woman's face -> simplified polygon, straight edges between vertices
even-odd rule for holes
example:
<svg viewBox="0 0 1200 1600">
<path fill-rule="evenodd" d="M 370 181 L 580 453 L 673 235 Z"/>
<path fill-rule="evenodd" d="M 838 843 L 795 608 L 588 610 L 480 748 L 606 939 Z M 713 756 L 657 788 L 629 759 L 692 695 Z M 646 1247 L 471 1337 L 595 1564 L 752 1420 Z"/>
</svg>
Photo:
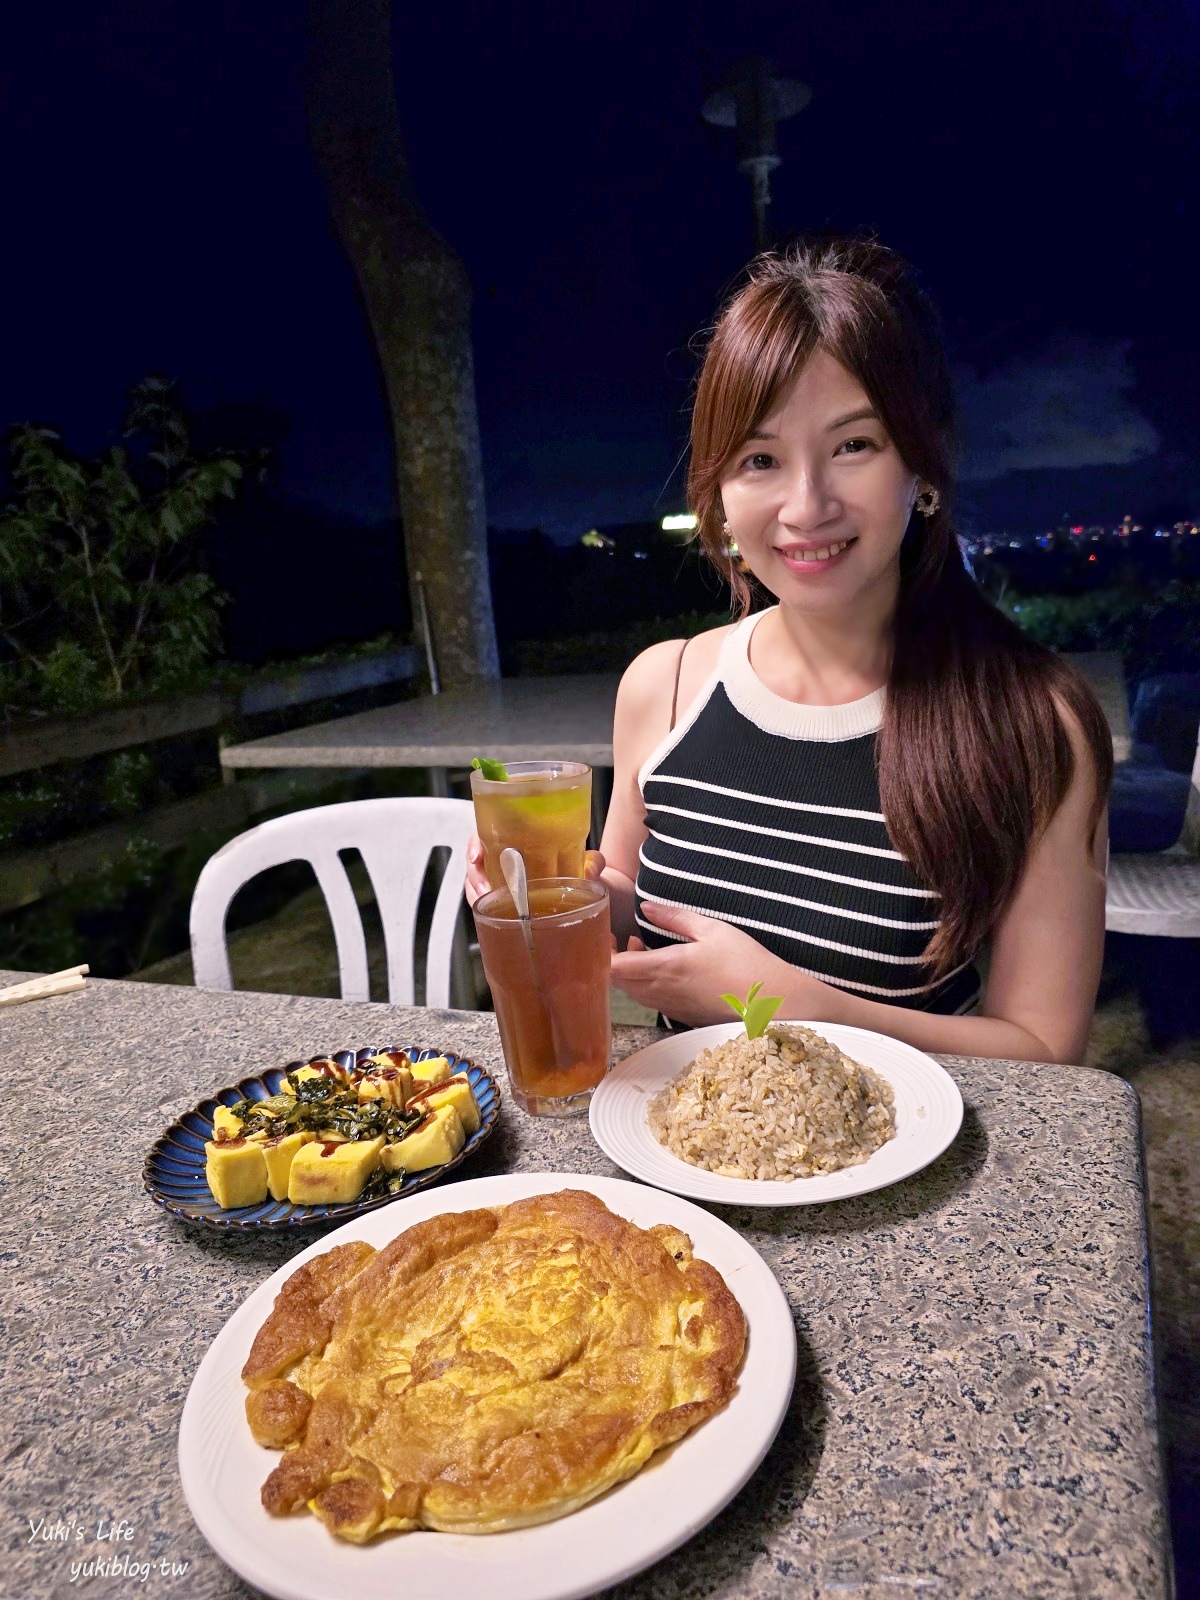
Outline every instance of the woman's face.
<svg viewBox="0 0 1200 1600">
<path fill-rule="evenodd" d="M 827 353 L 813 355 L 776 407 L 734 453 L 720 483 L 722 502 L 731 537 L 754 576 L 784 604 L 805 611 L 832 611 L 865 605 L 891 611 L 899 585 L 899 550 L 919 485 L 917 478 L 900 457 L 857 380 Z"/>
</svg>

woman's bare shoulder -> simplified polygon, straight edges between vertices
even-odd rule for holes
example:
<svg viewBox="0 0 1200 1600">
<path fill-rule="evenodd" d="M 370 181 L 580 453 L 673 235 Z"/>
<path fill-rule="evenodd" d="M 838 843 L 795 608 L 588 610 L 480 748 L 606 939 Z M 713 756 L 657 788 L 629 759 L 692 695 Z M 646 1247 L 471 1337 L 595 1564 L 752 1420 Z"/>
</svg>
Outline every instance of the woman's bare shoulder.
<svg viewBox="0 0 1200 1600">
<path fill-rule="evenodd" d="M 664 691 L 669 699 L 674 690 L 676 670 L 682 660 L 682 671 L 690 678 L 698 667 L 706 678 L 715 667 L 722 642 L 735 624 L 728 624 L 691 637 L 660 641 L 643 651 L 632 661 L 622 677 L 620 691 L 629 700 L 641 700 L 644 695 L 653 702 L 661 697 Z"/>
<path fill-rule="evenodd" d="M 640 652 L 623 674 L 618 690 L 616 713 L 618 736 L 625 731 L 639 735 L 638 743 L 655 742 L 668 730 L 672 701 L 676 702 L 677 713 L 681 713 L 716 666 L 722 641 L 733 625 L 726 625 L 689 638 L 661 641 Z M 677 668 L 679 689 L 676 696 Z"/>
</svg>

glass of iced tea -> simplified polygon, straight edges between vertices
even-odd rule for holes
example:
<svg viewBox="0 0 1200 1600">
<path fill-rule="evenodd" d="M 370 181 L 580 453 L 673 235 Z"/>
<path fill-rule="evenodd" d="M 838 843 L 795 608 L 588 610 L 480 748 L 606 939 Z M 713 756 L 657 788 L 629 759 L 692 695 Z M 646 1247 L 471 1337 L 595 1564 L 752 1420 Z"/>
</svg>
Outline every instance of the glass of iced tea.
<svg viewBox="0 0 1200 1600">
<path fill-rule="evenodd" d="M 485 871 L 490 885 L 496 889 L 505 882 L 498 857 L 504 848 L 513 847 L 524 857 L 527 879 L 582 878 L 591 807 L 591 768 L 585 764 L 562 761 L 526 761 L 507 764 L 508 780 L 488 779 L 477 769 L 470 774 L 477 830 L 485 850 Z"/>
<path fill-rule="evenodd" d="M 473 908 L 483 966 L 492 997 L 514 1101 L 534 1115 L 569 1115 L 586 1110 L 593 1090 L 609 1070 L 611 1055 L 610 992 L 610 921 L 608 889 L 601 881 L 558 877 L 528 883 L 530 918 L 524 926 L 506 887 L 481 896 Z"/>
</svg>

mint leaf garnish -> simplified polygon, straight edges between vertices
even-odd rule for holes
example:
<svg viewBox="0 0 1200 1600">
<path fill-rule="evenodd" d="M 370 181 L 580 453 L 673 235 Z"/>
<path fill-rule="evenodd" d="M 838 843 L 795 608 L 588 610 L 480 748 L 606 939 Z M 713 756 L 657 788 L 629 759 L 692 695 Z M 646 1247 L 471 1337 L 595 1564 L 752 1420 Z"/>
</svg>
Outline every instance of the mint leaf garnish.
<svg viewBox="0 0 1200 1600">
<path fill-rule="evenodd" d="M 472 760 L 472 768 L 480 771 L 484 779 L 488 781 L 509 781 L 509 776 L 503 762 L 477 757 Z"/>
<path fill-rule="evenodd" d="M 758 1037 L 764 1033 L 783 1001 L 783 997 L 759 996 L 762 985 L 761 981 L 752 985 L 744 1002 L 729 993 L 719 996 L 744 1021 L 746 1036 L 750 1039 Z"/>
</svg>

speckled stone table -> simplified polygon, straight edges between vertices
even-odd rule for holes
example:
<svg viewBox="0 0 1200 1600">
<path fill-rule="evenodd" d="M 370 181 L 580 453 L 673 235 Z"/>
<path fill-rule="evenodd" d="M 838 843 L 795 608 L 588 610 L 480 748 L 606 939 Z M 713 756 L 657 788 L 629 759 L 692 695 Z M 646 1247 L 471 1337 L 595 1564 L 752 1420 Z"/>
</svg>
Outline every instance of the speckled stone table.
<svg viewBox="0 0 1200 1600">
<path fill-rule="evenodd" d="M 224 747 L 220 760 L 226 768 L 331 767 L 465 767 L 483 750 L 495 759 L 506 761 L 569 758 L 601 768 L 611 767 L 613 715 L 618 676 L 599 674 L 501 680 L 406 701 L 319 724 Z"/>
<path fill-rule="evenodd" d="M 838 1204 L 773 1211 L 718 1208 L 763 1254 L 782 1282 L 796 1319 L 800 1371 L 790 1415 L 763 1465 L 727 1510 L 681 1550 L 614 1592 L 626 1600 L 793 1596 L 869 1600 L 1080 1596 L 1092 1600 L 1157 1600 L 1170 1592 L 1149 1341 L 1144 1203 L 1136 1101 L 1124 1082 L 1084 1069 L 948 1058 L 968 1106 L 957 1143 L 926 1171 L 891 1189 Z M 130 1591 L 207 1600 L 252 1593 L 206 1546 L 183 1502 L 174 1455 L 182 1401 L 206 1347 L 244 1296 L 313 1236 L 228 1237 L 182 1223 L 156 1208 L 140 1189 L 143 1156 L 165 1123 L 217 1087 L 264 1066 L 336 1046 L 421 1037 L 501 1068 L 492 1017 L 125 983 L 90 982 L 84 993 L 0 1011 L 1 1147 L 7 1165 L 1 1420 L 7 1557 L 0 1592 L 25 1598 Z M 536 1122 L 508 1106 L 495 1133 L 462 1178 L 523 1169 L 619 1174 L 591 1141 L 585 1122 Z M 617 1050 L 625 1055 L 655 1035 L 622 1029 Z"/>
</svg>

